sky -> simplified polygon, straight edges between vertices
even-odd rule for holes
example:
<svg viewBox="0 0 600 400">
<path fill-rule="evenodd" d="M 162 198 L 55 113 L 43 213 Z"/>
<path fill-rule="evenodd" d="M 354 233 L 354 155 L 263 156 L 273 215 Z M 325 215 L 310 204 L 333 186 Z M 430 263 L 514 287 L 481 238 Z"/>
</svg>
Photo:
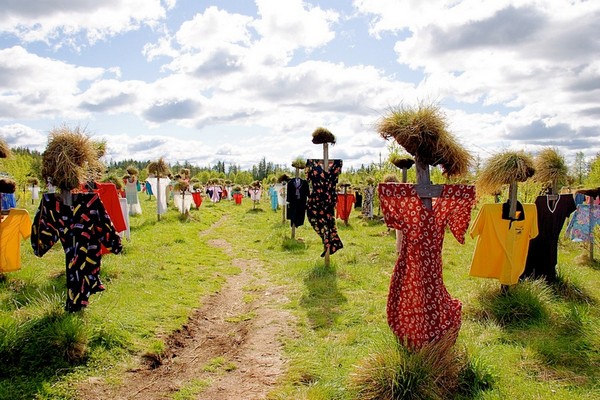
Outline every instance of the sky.
<svg viewBox="0 0 600 400">
<path fill-rule="evenodd" d="M 600 0 L 254 0 L 48 0 L 40 1 L 0 0 L 0 137 L 10 145 L 44 151 L 50 131 L 64 126 L 81 129 L 93 139 L 107 142 L 106 161 L 164 159 L 171 164 L 187 162 L 202 167 L 221 161 L 247 169 L 263 160 L 289 167 L 296 158 L 322 158 L 322 146 L 312 144 L 312 131 L 321 126 L 335 134 L 336 144 L 329 149 L 329 157 L 344 160 L 344 166 L 358 167 L 387 159 L 391 143 L 378 136 L 377 123 L 394 108 L 431 104 L 439 106 L 448 123 L 449 131 L 473 156 L 482 160 L 501 151 L 524 150 L 534 155 L 543 148 L 555 148 L 570 165 L 579 151 L 589 160 L 600 152 Z"/>
</svg>

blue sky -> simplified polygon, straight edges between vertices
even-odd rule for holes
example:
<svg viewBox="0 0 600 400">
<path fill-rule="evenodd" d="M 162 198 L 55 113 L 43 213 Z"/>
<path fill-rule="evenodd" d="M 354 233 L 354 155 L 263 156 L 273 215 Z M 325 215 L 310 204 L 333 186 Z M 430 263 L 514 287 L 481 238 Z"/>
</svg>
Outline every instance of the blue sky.
<svg viewBox="0 0 600 400">
<path fill-rule="evenodd" d="M 381 116 L 392 107 L 429 102 L 438 103 L 448 119 L 450 130 L 469 151 L 483 159 L 502 150 L 525 150 L 534 154 L 545 147 L 557 148 L 569 163 L 582 151 L 589 160 L 600 151 L 600 1 L 555 0 L 380 0 L 376 1 L 224 0 L 95 0 L 27 2 L 16 0 L 0 0 L 0 135 L 9 145 L 44 150 L 50 130 L 61 126 L 82 127 L 92 138 L 108 142 L 107 159 L 187 161 L 202 166 L 222 161 L 247 168 L 263 159 L 288 166 L 296 157 L 311 158 L 321 155 L 321 148 L 311 143 L 311 133 L 318 127 L 328 128 L 338 139 L 330 154 L 352 167 L 379 161 L 380 154 L 386 158 L 389 143 L 379 137 L 374 127 Z"/>
</svg>

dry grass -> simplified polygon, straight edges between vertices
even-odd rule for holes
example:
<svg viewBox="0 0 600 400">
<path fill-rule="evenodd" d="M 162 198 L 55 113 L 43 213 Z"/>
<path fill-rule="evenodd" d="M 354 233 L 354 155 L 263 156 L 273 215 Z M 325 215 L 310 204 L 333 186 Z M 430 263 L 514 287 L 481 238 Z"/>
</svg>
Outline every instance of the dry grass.
<svg viewBox="0 0 600 400">
<path fill-rule="evenodd" d="M 11 156 L 11 151 L 7 143 L 2 139 L 0 139 L 0 158 L 7 158 Z"/>
<path fill-rule="evenodd" d="M 563 156 L 559 154 L 557 150 L 552 148 L 546 148 L 537 155 L 534 161 L 535 174 L 534 174 L 533 179 L 538 182 L 543 184 L 558 185 L 563 185 L 566 181 L 568 169 Z"/>
<path fill-rule="evenodd" d="M 92 171 L 102 171 L 103 167 L 98 158 L 97 149 L 91 141 L 79 127 L 72 129 L 64 126 L 50 131 L 48 144 L 42 156 L 42 176 L 44 180 L 63 190 L 71 190 L 78 187 L 80 183 L 88 180 L 89 176 Z"/>
<path fill-rule="evenodd" d="M 505 151 L 491 157 L 481 171 L 476 183 L 478 193 L 494 194 L 501 190 L 502 185 L 514 182 L 523 182 L 533 176 L 535 172 L 534 164 L 530 155 L 522 151 Z"/>
<path fill-rule="evenodd" d="M 0 193 L 14 193 L 16 189 L 16 183 L 14 180 L 7 178 L 0 178 Z"/>
<path fill-rule="evenodd" d="M 160 158 L 159 160 L 152 162 L 149 163 L 147 167 L 149 174 L 153 174 L 157 177 L 166 177 L 169 173 L 170 175 L 170 170 L 163 158 Z"/>
<path fill-rule="evenodd" d="M 473 161 L 472 157 L 455 139 L 448 131 L 445 116 L 441 113 L 439 106 L 421 103 L 416 108 L 401 106 L 390 110 L 378 123 L 377 130 L 380 135 L 387 140 L 394 138 L 405 150 L 419 161 L 429 165 L 441 165 L 445 177 L 464 175 Z"/>
<path fill-rule="evenodd" d="M 409 169 L 413 166 L 415 162 L 412 158 L 408 157 L 404 157 L 396 154 L 392 154 L 389 158 L 389 162 L 396 166 L 397 168 L 402 169 Z"/>
<path fill-rule="evenodd" d="M 336 139 L 334 135 L 328 130 L 327 129 L 322 127 L 319 127 L 315 129 L 315 130 L 312 134 L 312 143 L 315 144 L 331 143 L 334 144 L 336 143 Z"/>
<path fill-rule="evenodd" d="M 137 176 L 139 173 L 138 169 L 134 166 L 128 166 L 126 170 L 127 173 L 132 176 Z"/>
</svg>

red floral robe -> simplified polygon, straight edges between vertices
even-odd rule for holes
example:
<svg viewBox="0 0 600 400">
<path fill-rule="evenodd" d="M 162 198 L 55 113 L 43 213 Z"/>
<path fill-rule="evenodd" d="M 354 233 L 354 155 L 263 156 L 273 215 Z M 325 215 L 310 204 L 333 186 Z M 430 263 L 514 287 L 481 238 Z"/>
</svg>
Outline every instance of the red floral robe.
<svg viewBox="0 0 600 400">
<path fill-rule="evenodd" d="M 411 348 L 418 349 L 427 343 L 436 341 L 447 333 L 457 334 L 461 324 L 461 302 L 451 297 L 443 283 L 442 264 L 442 249 L 445 232 L 447 225 L 459 243 L 464 243 L 464 239 L 471 217 L 471 210 L 475 202 L 475 186 L 457 185 L 444 185 L 441 195 L 433 200 L 432 210 L 426 209 L 412 184 L 385 183 L 378 186 L 381 206 L 387 226 L 401 231 L 403 237 L 401 249 L 391 278 L 387 306 L 387 315 L 388 323 L 395 334 Z"/>
</svg>

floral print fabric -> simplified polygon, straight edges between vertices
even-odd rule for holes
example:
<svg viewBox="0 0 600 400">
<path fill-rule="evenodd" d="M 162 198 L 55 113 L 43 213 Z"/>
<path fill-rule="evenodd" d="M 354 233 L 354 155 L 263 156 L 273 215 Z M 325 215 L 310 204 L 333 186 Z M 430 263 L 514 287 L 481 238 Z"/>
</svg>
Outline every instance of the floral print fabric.
<svg viewBox="0 0 600 400">
<path fill-rule="evenodd" d="M 391 278 L 387 306 L 387 315 L 388 323 L 395 335 L 413 349 L 420 349 L 424 344 L 438 340 L 447 333 L 457 335 L 461 324 L 461 302 L 451 297 L 444 285 L 442 273 L 442 248 L 446 227 L 448 227 L 458 241 L 462 244 L 471 218 L 471 210 L 475 202 L 475 190 L 474 186 L 458 185 L 444 185 L 441 195 L 433 201 L 433 206 L 431 210 L 424 207 L 423 203 L 412 184 L 385 183 L 378 186 L 381 206 L 387 226 L 401 231 L 403 238 L 398 258 Z"/>
<path fill-rule="evenodd" d="M 579 204 L 568 225 L 566 234 L 572 241 L 579 242 L 591 242 L 591 233 L 595 225 L 600 225 L 600 206 L 596 205 L 592 205 L 592 209 L 590 214 L 590 204 Z"/>
<path fill-rule="evenodd" d="M 307 179 L 310 183 L 312 188 L 308 196 L 306 213 L 309 221 L 314 230 L 318 233 L 322 240 L 324 246 L 324 250 L 320 257 L 324 257 L 327 251 L 332 254 L 343 247 L 342 242 L 337 233 L 335 222 L 335 210 L 337 198 L 336 189 L 338 178 L 342 168 L 342 160 L 329 160 L 329 166 L 328 171 L 323 170 L 323 160 L 313 160 L 309 159 L 306 164 L 307 172 Z"/>
<path fill-rule="evenodd" d="M 55 243 L 60 240 L 65 253 L 67 288 L 66 310 L 70 312 L 78 311 L 87 305 L 91 294 L 104 290 L 99 274 L 101 262 L 101 244 L 105 246 L 108 250 L 116 254 L 120 253 L 122 249 L 121 238 L 116 231 L 98 195 L 94 193 L 81 193 L 74 196 L 72 206 L 64 205 L 58 195 L 50 194 L 43 195 L 40 205 L 35 215 L 31 233 L 31 244 L 35 255 L 41 257 L 52 248 Z"/>
</svg>

